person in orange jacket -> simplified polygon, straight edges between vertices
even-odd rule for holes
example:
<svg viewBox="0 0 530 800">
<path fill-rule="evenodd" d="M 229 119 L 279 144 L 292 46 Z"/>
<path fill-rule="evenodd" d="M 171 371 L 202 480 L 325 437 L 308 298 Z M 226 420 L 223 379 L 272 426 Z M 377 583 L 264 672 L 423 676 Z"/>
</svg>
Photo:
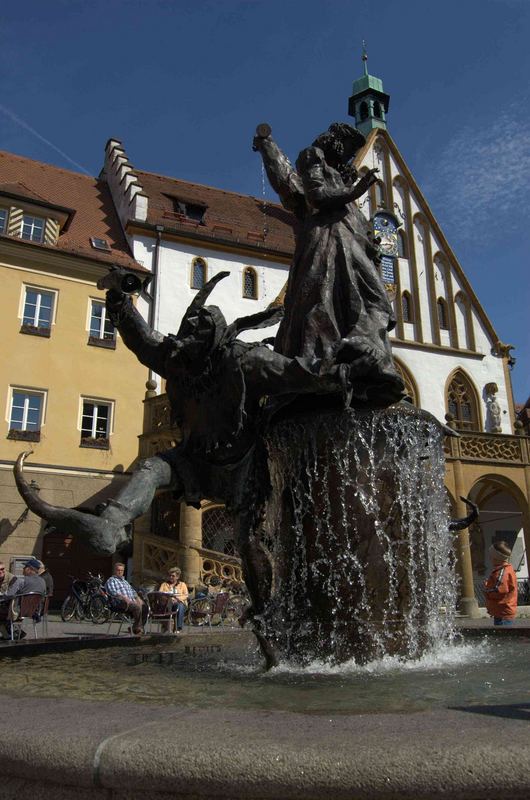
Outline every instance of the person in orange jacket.
<svg viewBox="0 0 530 800">
<path fill-rule="evenodd" d="M 511 554 L 511 549 L 505 541 L 496 541 L 489 549 L 489 553 L 493 566 L 492 571 L 484 586 L 487 611 L 494 620 L 494 624 L 503 626 L 512 624 L 517 612 L 517 582 L 515 572 L 509 561 Z"/>
</svg>

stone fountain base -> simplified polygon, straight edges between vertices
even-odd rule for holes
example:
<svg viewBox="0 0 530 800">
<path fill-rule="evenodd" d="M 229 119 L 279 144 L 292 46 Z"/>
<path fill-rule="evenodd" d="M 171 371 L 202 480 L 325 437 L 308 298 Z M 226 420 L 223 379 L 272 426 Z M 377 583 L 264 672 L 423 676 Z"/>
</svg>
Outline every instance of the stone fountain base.
<svg viewBox="0 0 530 800">
<path fill-rule="evenodd" d="M 454 606 L 454 583 L 450 561 L 450 542 L 448 511 L 444 487 L 444 465 L 441 426 L 430 416 L 406 403 L 383 410 L 311 412 L 280 420 L 270 425 L 267 442 L 272 492 L 265 511 L 264 546 L 269 550 L 273 566 L 273 591 L 264 616 L 268 636 L 281 657 L 301 662 L 327 658 L 334 662 L 371 660 L 387 653 L 415 657 L 451 630 L 450 611 Z"/>
<path fill-rule="evenodd" d="M 158 800 L 162 797 L 186 800 L 351 800 L 356 797 L 365 800 L 480 800 L 509 786 L 510 798 L 526 798 L 530 789 L 530 761 L 524 707 L 489 707 L 485 709 L 457 709 L 408 714 L 318 716 L 268 711 L 249 713 L 228 709 L 192 710 L 184 708 L 27 697 L 17 698 L 3 696 L 0 724 L 0 756 L 2 763 L 0 800 L 33 797 L 43 800 Z M 510 741 L 500 760 L 492 755 L 492 742 Z M 185 732 L 176 745 L 176 730 Z"/>
</svg>

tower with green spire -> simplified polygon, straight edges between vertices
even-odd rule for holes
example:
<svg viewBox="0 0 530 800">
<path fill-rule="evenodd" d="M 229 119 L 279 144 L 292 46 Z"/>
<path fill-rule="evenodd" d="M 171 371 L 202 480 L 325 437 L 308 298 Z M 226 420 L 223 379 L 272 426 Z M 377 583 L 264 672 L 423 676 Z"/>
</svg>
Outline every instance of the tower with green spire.
<svg viewBox="0 0 530 800">
<path fill-rule="evenodd" d="M 367 64 L 368 58 L 364 42 L 363 43 L 362 62 L 363 60 L 364 73 L 362 77 L 354 81 L 352 94 L 349 99 L 348 110 L 349 115 L 355 118 L 356 126 L 365 136 L 374 128 L 381 128 L 386 129 L 386 116 L 389 106 L 389 95 L 384 92 L 382 80 L 369 74 Z"/>
</svg>

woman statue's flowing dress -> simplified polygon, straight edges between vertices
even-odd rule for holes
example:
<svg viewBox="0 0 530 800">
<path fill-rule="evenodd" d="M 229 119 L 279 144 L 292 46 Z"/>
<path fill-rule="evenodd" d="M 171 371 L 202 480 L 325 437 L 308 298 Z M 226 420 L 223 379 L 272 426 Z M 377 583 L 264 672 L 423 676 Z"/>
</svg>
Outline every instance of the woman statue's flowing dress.
<svg viewBox="0 0 530 800">
<path fill-rule="evenodd" d="M 302 151 L 297 159 L 296 172 L 270 136 L 262 142 L 260 148 L 269 180 L 286 208 L 294 213 L 299 220 L 295 230 L 296 249 L 288 280 L 284 304 L 285 312 L 275 340 L 275 350 L 289 357 L 296 358 L 308 371 L 322 375 L 335 372 L 339 369 L 355 404 L 384 407 L 403 398 L 404 386 L 393 364 L 388 333 L 395 325 L 394 315 L 374 259 L 377 254 L 370 236 L 370 225 L 353 201 L 346 203 L 339 197 L 352 187 L 345 183 L 340 173 L 326 162 L 324 151 L 314 146 Z"/>
</svg>

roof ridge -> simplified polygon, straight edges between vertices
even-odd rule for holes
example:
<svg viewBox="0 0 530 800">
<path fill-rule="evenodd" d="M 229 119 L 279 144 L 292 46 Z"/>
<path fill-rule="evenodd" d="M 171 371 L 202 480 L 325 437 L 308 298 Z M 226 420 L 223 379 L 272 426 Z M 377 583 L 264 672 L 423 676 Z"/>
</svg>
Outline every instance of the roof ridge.
<svg viewBox="0 0 530 800">
<path fill-rule="evenodd" d="M 97 177 L 83 174 L 83 173 L 56 166 L 56 165 L 30 158 L 10 151 L 0 150 L 0 156 L 5 155 L 23 161 L 50 168 L 54 170 L 85 179 L 96 182 L 99 180 Z"/>
</svg>

